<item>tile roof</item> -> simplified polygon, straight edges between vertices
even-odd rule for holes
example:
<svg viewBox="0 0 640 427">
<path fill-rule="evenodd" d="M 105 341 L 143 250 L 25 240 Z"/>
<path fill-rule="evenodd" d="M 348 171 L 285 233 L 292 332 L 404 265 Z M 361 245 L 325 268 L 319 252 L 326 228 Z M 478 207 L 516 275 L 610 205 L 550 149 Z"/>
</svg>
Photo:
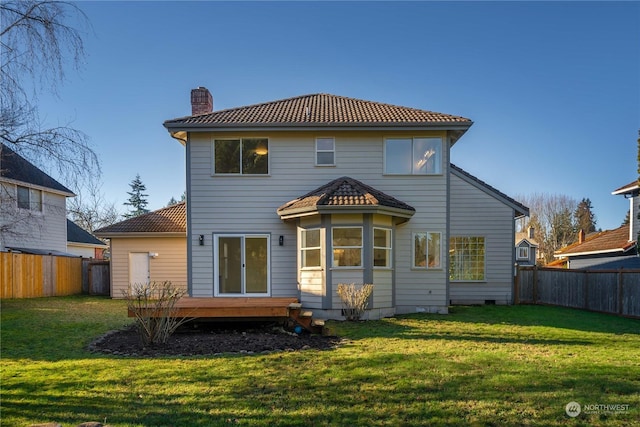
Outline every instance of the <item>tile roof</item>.
<svg viewBox="0 0 640 427">
<path fill-rule="evenodd" d="M 472 121 L 463 117 L 369 101 L 328 94 L 312 94 L 247 106 L 217 111 L 200 115 L 184 117 L 165 121 L 164 125 L 168 128 L 199 127 L 265 125 L 293 127 L 316 125 L 397 125 L 408 124 L 429 126 L 438 125 L 462 125 L 465 129 L 472 125 Z"/>
<path fill-rule="evenodd" d="M 94 231 L 94 234 L 101 237 L 108 237 L 115 234 L 126 233 L 186 233 L 186 202 L 182 202 L 155 211 L 140 215 Z"/>
<path fill-rule="evenodd" d="M 65 193 L 69 196 L 75 196 L 72 191 L 48 175 L 4 144 L 0 144 L 0 178 L 3 178 L 50 189 Z"/>
<path fill-rule="evenodd" d="M 635 180 L 630 183 L 615 190 L 611 193 L 616 195 L 618 194 L 633 193 L 634 191 L 637 193 L 640 187 L 640 182 L 639 180 Z"/>
<path fill-rule="evenodd" d="M 318 209 L 318 207 L 349 208 L 389 208 L 400 211 L 404 211 L 404 214 L 411 216 L 415 213 L 415 209 L 409 205 L 397 199 L 359 181 L 349 177 L 341 177 L 330 182 L 306 194 L 284 204 L 277 209 L 277 213 L 282 216 L 286 216 L 299 212 L 312 212 Z"/>
<path fill-rule="evenodd" d="M 95 245 L 105 246 L 106 248 L 107 245 L 87 231 L 83 229 L 72 221 L 67 218 L 67 242 L 80 243 Z"/>
<path fill-rule="evenodd" d="M 575 243 L 555 252 L 554 256 L 559 257 L 566 257 L 591 254 L 615 252 L 626 252 L 636 246 L 636 241 L 629 241 L 629 225 L 624 225 L 616 229 L 604 231 L 588 235 L 583 243 Z"/>
</svg>

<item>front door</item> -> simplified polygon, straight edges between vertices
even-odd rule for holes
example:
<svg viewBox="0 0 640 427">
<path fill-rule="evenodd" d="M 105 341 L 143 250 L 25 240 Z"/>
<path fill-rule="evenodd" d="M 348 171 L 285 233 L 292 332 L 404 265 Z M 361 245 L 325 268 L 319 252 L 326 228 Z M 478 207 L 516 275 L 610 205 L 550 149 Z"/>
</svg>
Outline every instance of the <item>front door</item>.
<svg viewBox="0 0 640 427">
<path fill-rule="evenodd" d="M 269 235 L 248 234 L 240 235 L 222 235 L 214 234 L 214 282 L 216 296 L 268 296 L 270 291 L 269 282 L 269 252 L 270 242 Z"/>
</svg>

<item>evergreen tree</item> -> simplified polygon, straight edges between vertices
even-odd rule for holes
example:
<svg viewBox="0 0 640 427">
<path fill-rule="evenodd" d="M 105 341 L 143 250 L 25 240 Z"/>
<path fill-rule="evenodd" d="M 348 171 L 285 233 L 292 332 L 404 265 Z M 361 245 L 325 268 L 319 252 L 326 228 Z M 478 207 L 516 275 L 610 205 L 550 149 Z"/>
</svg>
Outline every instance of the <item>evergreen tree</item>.
<svg viewBox="0 0 640 427">
<path fill-rule="evenodd" d="M 586 233 L 590 233 L 596 231 L 596 220 L 595 216 L 591 202 L 589 198 L 583 198 L 577 207 L 574 213 L 574 218 L 576 230 L 577 231 L 583 230 Z"/>
<path fill-rule="evenodd" d="M 622 226 L 631 224 L 630 223 L 630 210 L 628 210 L 624 219 L 621 225 Z"/>
<path fill-rule="evenodd" d="M 129 195 L 128 201 L 123 204 L 131 207 L 131 210 L 123 215 L 126 218 L 131 218 L 150 212 L 146 207 L 149 202 L 145 199 L 149 195 L 144 193 L 146 186 L 142 182 L 139 174 L 137 174 L 135 179 L 130 183 L 131 191 L 126 193 Z"/>
</svg>

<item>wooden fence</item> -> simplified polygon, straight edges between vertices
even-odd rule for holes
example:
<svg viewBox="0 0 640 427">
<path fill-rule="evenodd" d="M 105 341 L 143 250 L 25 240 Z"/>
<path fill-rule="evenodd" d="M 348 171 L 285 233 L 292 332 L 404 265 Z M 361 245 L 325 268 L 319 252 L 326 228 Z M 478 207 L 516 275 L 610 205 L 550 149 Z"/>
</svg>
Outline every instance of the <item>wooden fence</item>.
<svg viewBox="0 0 640 427">
<path fill-rule="evenodd" d="M 0 298 L 29 298 L 71 295 L 85 293 L 96 295 L 109 295 L 109 262 L 88 259 L 45 255 L 20 254 L 7 252 L 0 252 Z"/>
<path fill-rule="evenodd" d="M 539 304 L 563 306 L 613 314 L 629 317 L 640 318 L 640 270 L 621 269 L 617 270 L 576 270 L 530 267 L 519 267 L 517 273 L 514 292 L 514 304 Z"/>
</svg>

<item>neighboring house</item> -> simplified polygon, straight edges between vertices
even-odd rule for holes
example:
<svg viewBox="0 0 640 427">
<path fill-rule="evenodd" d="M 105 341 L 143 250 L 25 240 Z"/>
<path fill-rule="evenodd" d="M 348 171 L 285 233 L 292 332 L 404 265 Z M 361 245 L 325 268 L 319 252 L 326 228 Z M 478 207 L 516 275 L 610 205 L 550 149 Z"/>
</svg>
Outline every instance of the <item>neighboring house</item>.
<svg viewBox="0 0 640 427">
<path fill-rule="evenodd" d="M 103 259 L 104 251 L 109 247 L 105 243 L 98 239 L 90 233 L 79 226 L 72 221 L 67 219 L 67 252 L 76 255 L 86 258 Z"/>
<path fill-rule="evenodd" d="M 535 238 L 535 231 L 534 227 L 528 227 L 526 232 L 517 232 L 515 239 L 516 263 L 521 266 L 535 266 L 538 259 L 537 257 L 539 244 Z"/>
<path fill-rule="evenodd" d="M 640 269 L 640 259 L 638 255 L 638 232 L 640 232 L 640 221 L 637 216 L 640 211 L 640 201 L 638 181 L 635 181 L 612 192 L 615 195 L 622 195 L 630 200 L 630 223 L 613 230 L 608 230 L 597 233 L 593 233 L 585 236 L 583 230 L 579 234 L 578 242 L 561 249 L 553 255 L 557 258 L 566 260 L 568 269 L 612 269 L 627 268 Z"/>
<path fill-rule="evenodd" d="M 67 255 L 67 237 L 66 198 L 75 196 L 73 192 L 29 162 L 4 144 L 0 144 L 0 251 L 13 250 L 34 253 L 46 253 Z"/>
<path fill-rule="evenodd" d="M 111 296 L 115 298 L 122 297 L 124 292 L 128 289 L 130 284 L 171 281 L 175 285 L 182 288 L 186 287 L 187 274 L 186 223 L 186 203 L 183 202 L 132 218 L 94 231 L 95 235 L 99 237 L 109 239 L 109 243 L 111 259 Z"/>
<path fill-rule="evenodd" d="M 187 279 L 190 297 L 296 297 L 318 317 L 341 318 L 342 304 L 336 292 L 339 283 L 374 283 L 374 292 L 367 317 L 371 318 L 418 311 L 447 313 L 449 303 L 511 303 L 513 285 L 515 218 L 529 214 L 526 207 L 450 163 L 450 149 L 473 123 L 462 117 L 325 94 L 317 94 L 213 112 L 213 99 L 206 87 L 192 90 L 192 116 L 165 121 L 167 130 L 186 147 L 187 192 Z"/>
</svg>

